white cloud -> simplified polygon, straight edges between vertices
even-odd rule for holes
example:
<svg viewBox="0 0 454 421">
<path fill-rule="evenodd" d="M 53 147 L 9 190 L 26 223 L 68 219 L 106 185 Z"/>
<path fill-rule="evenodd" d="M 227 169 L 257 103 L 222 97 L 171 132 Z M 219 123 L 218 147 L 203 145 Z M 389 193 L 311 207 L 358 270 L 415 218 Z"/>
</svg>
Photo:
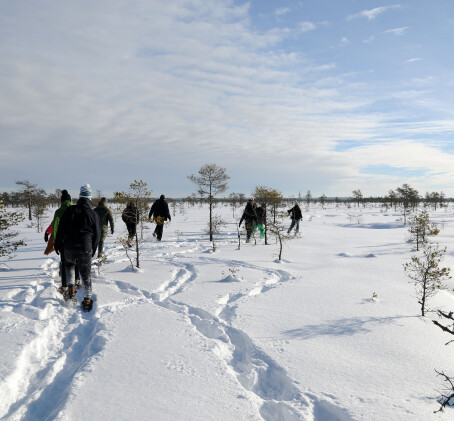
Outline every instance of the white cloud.
<svg viewBox="0 0 454 421">
<path fill-rule="evenodd" d="M 350 40 L 346 37 L 342 37 L 340 41 L 340 45 L 346 45 L 350 44 Z"/>
<path fill-rule="evenodd" d="M 422 58 L 418 58 L 414 57 L 416 58 L 411 58 L 407 60 L 406 59 L 406 63 L 412 63 L 417 62 L 422 60 Z"/>
<path fill-rule="evenodd" d="M 174 185 L 187 195 L 186 175 L 192 173 L 205 162 L 218 162 L 233 172 L 244 175 L 243 183 L 267 184 L 280 188 L 278 181 L 287 189 L 297 189 L 297 183 L 325 180 L 325 194 L 343 194 L 342 182 L 360 173 L 347 154 L 333 153 L 333 147 L 339 139 L 365 141 L 384 133 L 414 135 L 439 131 L 444 134 L 452 128 L 440 119 L 425 127 L 395 129 L 389 124 L 385 114 L 360 111 L 376 100 L 377 93 L 356 82 L 356 73 L 339 77 L 333 70 L 346 71 L 345 67 L 334 64 L 334 57 L 312 59 L 302 50 L 288 51 L 280 44 L 290 35 L 287 27 L 258 32 L 251 23 L 248 7 L 214 0 L 135 1 L 102 0 L 89 7 L 80 7 L 80 3 L 49 0 L 44 8 L 33 3 L 27 9 L 14 2 L 9 4 L 8 13 L 0 5 L 0 23 L 6 35 L 0 46 L 2 69 L 0 76 L 0 138 L 9 140 L 0 149 L 0 175 L 2 180 L 28 177 L 35 182 L 35 177 L 48 173 L 48 184 L 68 182 L 85 173 L 95 185 L 110 184 L 117 190 L 136 177 Z M 383 164 L 390 159 L 393 150 L 391 142 L 377 154 Z M 317 29 L 323 23 L 303 22 L 300 31 Z M 357 155 L 372 163 L 374 149 L 369 149 L 369 154 Z"/>
<path fill-rule="evenodd" d="M 278 16 L 282 16 L 287 14 L 291 12 L 291 8 L 287 7 L 283 7 L 276 10 L 275 13 Z"/>
<path fill-rule="evenodd" d="M 365 17 L 369 20 L 373 20 L 373 19 L 389 10 L 399 8 L 402 6 L 398 5 L 392 5 L 390 6 L 384 6 L 362 11 L 356 14 L 350 15 L 347 18 L 348 20 Z"/>
<path fill-rule="evenodd" d="M 363 39 L 363 43 L 370 43 L 374 41 L 376 37 L 374 36 L 376 35 L 373 35 L 368 38 L 364 40 Z"/>
<path fill-rule="evenodd" d="M 318 27 L 317 26 L 315 23 L 308 21 L 304 21 L 306 22 L 301 22 L 299 25 L 300 30 L 304 33 L 307 32 L 314 30 Z"/>
<path fill-rule="evenodd" d="M 392 34 L 397 36 L 401 36 L 410 28 L 407 26 L 405 27 L 396 28 L 384 31 L 385 34 Z"/>
</svg>

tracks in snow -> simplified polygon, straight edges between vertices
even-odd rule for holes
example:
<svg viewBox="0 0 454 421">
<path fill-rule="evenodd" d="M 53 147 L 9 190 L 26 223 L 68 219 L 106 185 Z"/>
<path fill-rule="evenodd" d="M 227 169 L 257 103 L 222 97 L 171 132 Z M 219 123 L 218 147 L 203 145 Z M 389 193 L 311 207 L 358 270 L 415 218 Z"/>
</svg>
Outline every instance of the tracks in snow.
<svg viewBox="0 0 454 421">
<path fill-rule="evenodd" d="M 259 403 L 261 416 L 265 421 L 324 420 L 349 420 L 348 414 L 328 400 L 302 393 L 283 367 L 256 345 L 246 333 L 234 327 L 233 323 L 239 302 L 266 292 L 296 278 L 286 271 L 259 267 L 242 261 L 230 261 L 202 256 L 197 258 L 203 263 L 220 262 L 226 265 L 261 271 L 264 279 L 243 292 L 230 293 L 217 300 L 219 306 L 214 315 L 204 310 L 176 300 L 176 295 L 188 288 L 197 278 L 196 266 L 180 261 L 182 256 L 202 249 L 199 245 L 188 250 L 179 250 L 174 253 L 157 251 L 157 259 L 175 267 L 171 277 L 153 292 L 142 290 L 127 282 L 107 279 L 101 275 L 95 280 L 127 295 L 127 299 L 100 307 L 96 305 L 91 313 L 84 314 L 62 305 L 52 279 L 58 278 L 58 259 L 48 259 L 43 267 L 44 273 L 48 280 L 40 284 L 36 283 L 26 290 L 17 290 L 10 294 L 9 301 L 4 304 L 3 311 L 12 311 L 35 322 L 37 335 L 25 346 L 17 362 L 17 366 L 0 387 L 0 417 L 10 420 L 54 419 L 68 400 L 71 388 L 80 381 L 94 360 L 101 354 L 109 337 L 106 327 L 101 321 L 115 310 L 143 304 L 154 304 L 185 316 L 188 322 L 202 335 L 213 343 L 213 349 L 244 390 L 245 395 Z M 110 249 L 108 253 L 114 256 L 119 251 Z"/>
</svg>

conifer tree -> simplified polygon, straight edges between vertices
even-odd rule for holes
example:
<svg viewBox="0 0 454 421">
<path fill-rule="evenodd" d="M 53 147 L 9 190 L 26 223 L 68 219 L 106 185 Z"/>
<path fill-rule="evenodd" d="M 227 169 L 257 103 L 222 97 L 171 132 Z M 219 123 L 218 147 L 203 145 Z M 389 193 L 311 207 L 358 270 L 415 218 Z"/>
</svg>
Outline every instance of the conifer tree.
<svg viewBox="0 0 454 421">
<path fill-rule="evenodd" d="M 424 210 L 419 215 L 415 215 L 411 218 L 409 227 L 410 239 L 412 242 L 416 242 L 417 250 L 419 252 L 419 245 L 424 245 L 427 241 L 427 236 L 434 236 L 439 234 L 439 230 L 436 223 L 430 221 L 428 212 Z"/>
<path fill-rule="evenodd" d="M 18 225 L 24 218 L 22 214 L 18 212 L 11 212 L 7 211 L 4 201 L 0 200 L 0 259 L 6 258 L 11 259 L 14 255 L 14 251 L 16 251 L 18 247 L 26 245 L 24 241 L 15 239 L 18 235 L 17 231 L 11 230 L 11 227 Z"/>
<path fill-rule="evenodd" d="M 404 270 L 406 274 L 414 283 L 417 298 L 418 302 L 421 306 L 421 315 L 424 316 L 428 310 L 427 306 L 429 299 L 436 295 L 439 290 L 444 289 L 443 280 L 450 278 L 450 269 L 445 267 L 439 267 L 444 255 L 446 248 L 440 249 L 436 246 L 430 245 L 425 248 L 422 257 L 412 256 L 411 261 L 404 264 Z"/>
<path fill-rule="evenodd" d="M 198 192 L 201 198 L 206 198 L 209 205 L 209 233 L 210 241 L 213 241 L 213 209 L 215 201 L 215 196 L 227 190 L 228 187 L 227 180 L 231 178 L 226 174 L 226 169 L 218 166 L 215 164 L 204 164 L 198 171 L 198 176 L 193 174 L 187 177 L 188 179 L 199 187 Z"/>
</svg>

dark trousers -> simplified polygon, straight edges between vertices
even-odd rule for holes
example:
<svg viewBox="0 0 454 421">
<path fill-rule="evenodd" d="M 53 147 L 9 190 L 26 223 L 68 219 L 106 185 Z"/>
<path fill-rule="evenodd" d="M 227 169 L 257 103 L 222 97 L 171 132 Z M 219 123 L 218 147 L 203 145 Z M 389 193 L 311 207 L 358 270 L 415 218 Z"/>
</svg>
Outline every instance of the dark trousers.
<svg viewBox="0 0 454 421">
<path fill-rule="evenodd" d="M 299 231 L 299 227 L 300 219 L 292 219 L 292 222 L 289 228 L 287 233 L 289 234 L 293 228 L 294 227 L 296 226 L 295 230 L 295 234 L 297 234 Z"/>
<path fill-rule="evenodd" d="M 87 250 L 65 247 L 64 250 L 65 259 L 64 266 L 68 287 L 71 287 L 75 285 L 75 267 L 78 262 L 82 282 L 85 290 L 85 297 L 91 298 L 92 292 L 91 272 L 92 252 L 91 250 Z"/>
<path fill-rule="evenodd" d="M 156 234 L 156 238 L 160 241 L 161 241 L 163 233 L 163 226 L 165 225 L 157 223 L 154 232 Z"/>
<path fill-rule="evenodd" d="M 107 236 L 107 230 L 105 230 L 103 229 L 102 231 L 100 240 L 98 244 L 98 257 L 102 255 L 103 254 L 104 242 Z"/>
<path fill-rule="evenodd" d="M 136 223 L 126 223 L 127 228 L 128 232 L 128 240 L 131 241 L 136 234 Z"/>
<path fill-rule="evenodd" d="M 59 268 L 59 272 L 61 279 L 62 287 L 67 287 L 67 279 L 65 267 L 65 259 L 64 250 L 62 250 L 60 254 L 60 259 L 61 259 Z M 79 267 L 77 262 L 76 260 L 75 269 L 75 280 L 80 280 L 80 276 Z"/>
<path fill-rule="evenodd" d="M 245 223 L 246 232 L 247 236 L 247 241 L 249 241 L 253 233 L 255 222 L 254 220 L 247 220 Z"/>
</svg>

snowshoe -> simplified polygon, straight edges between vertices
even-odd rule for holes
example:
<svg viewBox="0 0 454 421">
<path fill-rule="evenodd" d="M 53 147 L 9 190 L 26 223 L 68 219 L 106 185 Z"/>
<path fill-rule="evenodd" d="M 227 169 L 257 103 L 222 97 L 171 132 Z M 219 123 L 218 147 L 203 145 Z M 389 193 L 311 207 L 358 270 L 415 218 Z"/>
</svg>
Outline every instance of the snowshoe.
<svg viewBox="0 0 454 421">
<path fill-rule="evenodd" d="M 64 296 L 67 291 L 67 287 L 60 286 L 58 289 L 58 292 L 62 295 Z"/>
<path fill-rule="evenodd" d="M 66 292 L 64 293 L 63 297 L 65 301 L 66 302 L 74 305 L 77 303 L 76 290 L 74 286 L 70 287 L 68 287 Z"/>
<path fill-rule="evenodd" d="M 84 299 L 81 304 L 82 306 L 83 311 L 88 312 L 92 310 L 93 306 L 93 300 L 89 298 L 84 298 Z"/>
</svg>

